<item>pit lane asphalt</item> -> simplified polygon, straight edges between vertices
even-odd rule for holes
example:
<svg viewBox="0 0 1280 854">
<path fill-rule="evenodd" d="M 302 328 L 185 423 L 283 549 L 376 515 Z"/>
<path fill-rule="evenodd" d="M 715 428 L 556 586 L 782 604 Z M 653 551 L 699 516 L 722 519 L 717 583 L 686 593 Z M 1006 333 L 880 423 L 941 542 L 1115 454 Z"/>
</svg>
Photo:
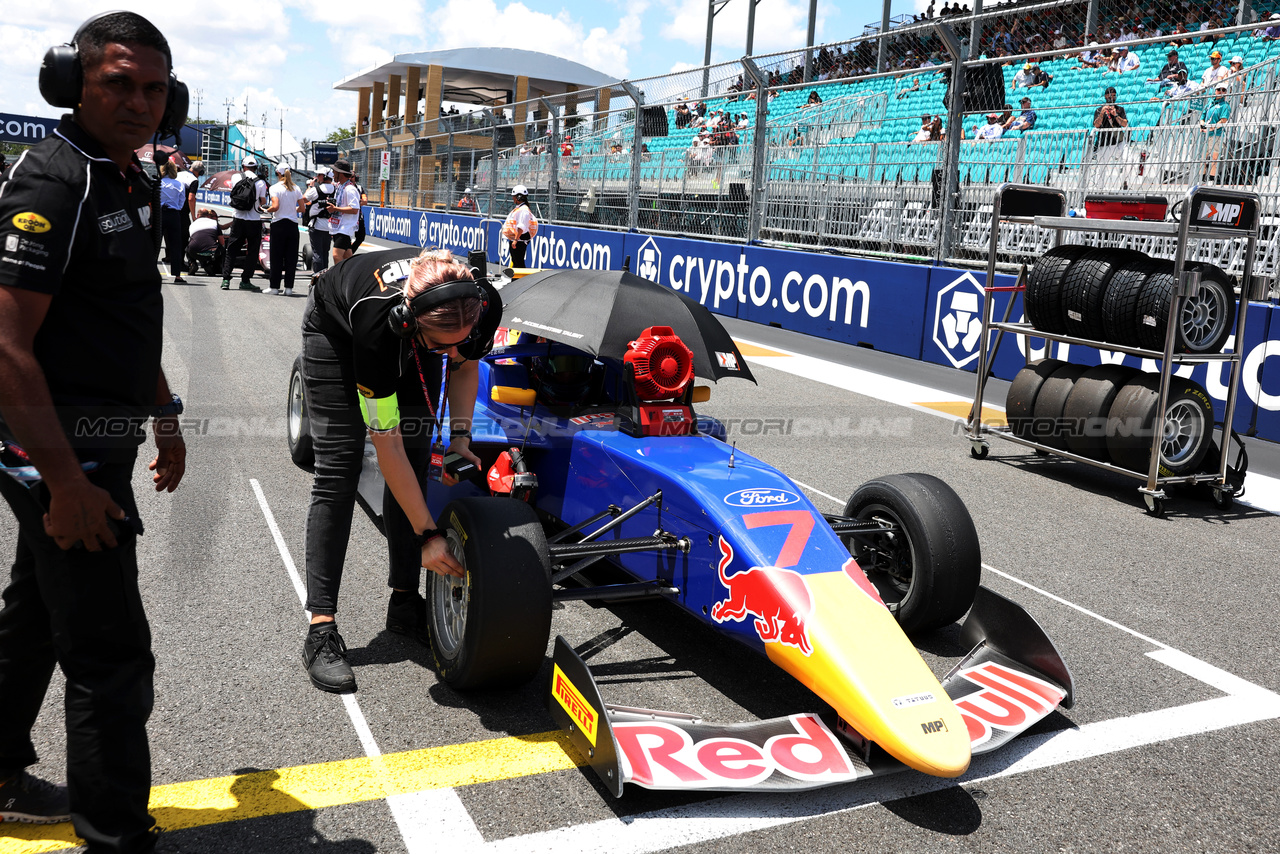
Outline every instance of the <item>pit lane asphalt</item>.
<svg viewBox="0 0 1280 854">
<path fill-rule="evenodd" d="M 1076 708 L 1051 716 L 1036 732 L 1082 727 L 1221 697 L 1221 691 L 1146 656 L 1154 644 L 1019 585 L 1002 572 L 1271 691 L 1280 691 L 1276 541 L 1280 518 L 1244 507 L 1225 513 L 1193 501 L 1173 501 L 1164 521 L 1143 514 L 1131 481 L 1068 463 L 1042 461 L 1000 442 L 986 461 L 973 460 L 952 422 L 764 367 L 753 367 L 761 385 L 723 381 L 700 410 L 734 423 L 738 448 L 779 467 L 800 483 L 842 499 L 871 476 L 906 471 L 934 472 L 958 490 L 975 517 L 983 548 L 985 584 L 1021 602 L 1045 627 L 1074 671 Z M 203 430 L 188 431 L 189 471 L 176 494 L 156 496 L 141 463 L 135 486 L 147 532 L 140 545 L 143 591 L 156 641 L 157 701 L 150 728 L 156 785 L 362 757 L 366 752 L 341 700 L 312 689 L 299 661 L 304 616 L 250 482 L 257 480 L 293 560 L 301 567 L 309 478 L 287 458 L 283 420 L 288 370 L 301 344 L 298 329 L 305 299 L 221 291 L 214 280 L 195 276 L 187 286 L 166 284 L 165 370 Z M 1280 821 L 1273 772 L 1280 764 L 1280 723 L 1272 717 L 1244 725 L 1174 736 L 1069 761 L 720 838 L 671 837 L 671 844 L 698 851 L 1271 851 Z M 608 702 L 689 712 L 724 722 L 823 709 L 820 702 L 785 675 L 661 603 L 599 607 L 574 602 L 554 612 L 553 633 L 600 649 L 590 660 Z M 355 698 L 384 754 L 553 730 L 543 706 L 544 678 L 516 691 L 460 695 L 435 680 L 428 651 L 385 630 L 385 546 L 375 528 L 358 512 L 347 557 L 340 621 L 361 686 Z M 516 851 L 555 846 L 546 832 L 689 805 L 691 825 L 743 799 L 628 790 L 620 801 L 606 794 L 586 768 L 460 786 L 457 794 L 485 841 Z M 403 852 L 407 847 L 386 800 L 371 800 L 165 833 L 161 852 Z M 730 331 L 742 338 L 968 393 L 969 375 L 734 322 Z M 61 695 L 57 676 L 35 730 L 42 777 L 64 778 Z M 941 674 L 963 653 L 954 626 L 920 640 L 926 659 Z M 757 435 L 751 420 L 782 418 L 792 429 Z M 0 825 L 0 853 L 20 849 L 12 825 Z M 0 513 L 0 543 L 13 544 L 12 521 Z M 611 847 L 607 836 L 567 850 Z M 821 510 L 841 505 L 810 492 Z M 798 812 L 817 795 L 790 801 Z"/>
</svg>

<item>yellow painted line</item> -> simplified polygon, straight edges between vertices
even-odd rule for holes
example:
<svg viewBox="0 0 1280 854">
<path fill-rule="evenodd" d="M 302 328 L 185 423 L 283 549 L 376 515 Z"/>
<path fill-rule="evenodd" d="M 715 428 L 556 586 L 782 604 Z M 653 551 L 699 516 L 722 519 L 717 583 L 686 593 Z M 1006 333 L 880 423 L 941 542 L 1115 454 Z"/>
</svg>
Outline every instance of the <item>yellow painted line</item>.
<svg viewBox="0 0 1280 854">
<path fill-rule="evenodd" d="M 570 769 L 584 764 L 563 732 L 549 732 L 286 768 L 152 787 L 149 809 L 164 832 L 380 799 L 391 796 L 434 789 L 458 787 Z M 77 839 L 70 823 L 42 826 L 0 823 L 0 854 L 31 854 L 70 848 L 84 843 Z"/>
<path fill-rule="evenodd" d="M 915 402 L 914 405 L 937 411 L 964 419 L 968 418 L 972 408 L 972 403 L 967 401 L 943 401 L 941 402 Z M 1005 412 L 985 406 L 982 409 L 982 418 L 983 424 L 989 427 L 1007 427 Z"/>
<path fill-rule="evenodd" d="M 789 355 L 785 353 L 769 349 L 759 345 L 744 343 L 735 339 L 735 343 L 743 356 L 748 357 L 785 357 Z"/>
</svg>

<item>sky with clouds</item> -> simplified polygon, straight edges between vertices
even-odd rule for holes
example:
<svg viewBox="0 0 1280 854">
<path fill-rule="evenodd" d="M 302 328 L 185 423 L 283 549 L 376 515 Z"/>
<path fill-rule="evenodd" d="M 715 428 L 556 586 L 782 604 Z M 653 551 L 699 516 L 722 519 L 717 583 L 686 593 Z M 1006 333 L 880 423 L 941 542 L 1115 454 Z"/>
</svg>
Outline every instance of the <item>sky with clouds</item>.
<svg viewBox="0 0 1280 854">
<path fill-rule="evenodd" d="M 702 64 L 708 0 L 565 0 L 558 2 L 491 0 L 374 0 L 362 5 L 343 0 L 224 0 L 201 9 L 192 4 L 135 5 L 72 0 L 51 4 L 13 0 L 0 18 L 0 80 L 0 112 L 56 117 L 58 111 L 44 103 L 37 90 L 37 71 L 46 48 L 67 41 L 85 18 L 110 8 L 128 8 L 148 16 L 170 40 L 177 74 L 192 90 L 192 112 L 215 121 L 246 119 L 252 124 L 277 127 L 280 122 L 298 139 L 316 139 L 355 119 L 355 93 L 334 91 L 333 82 L 389 59 L 393 54 L 434 49 L 481 46 L 525 48 L 565 57 L 619 78 L 638 79 Z M 755 54 L 804 46 L 808 0 L 760 0 L 756 13 Z M 818 1 L 817 42 L 838 40 L 861 34 L 864 25 L 879 19 L 882 5 L 874 0 Z M 743 55 L 748 0 L 731 0 L 716 17 L 713 61 L 727 61 Z M 898 0 L 893 13 L 912 11 L 919 0 Z"/>
</svg>

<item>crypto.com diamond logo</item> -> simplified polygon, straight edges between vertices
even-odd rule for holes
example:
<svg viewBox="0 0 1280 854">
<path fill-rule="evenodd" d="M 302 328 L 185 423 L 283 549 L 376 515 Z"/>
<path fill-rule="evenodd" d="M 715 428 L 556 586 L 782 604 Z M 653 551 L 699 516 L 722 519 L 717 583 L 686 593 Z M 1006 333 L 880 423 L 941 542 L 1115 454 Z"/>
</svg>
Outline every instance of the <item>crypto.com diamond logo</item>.
<svg viewBox="0 0 1280 854">
<path fill-rule="evenodd" d="M 955 368 L 961 368 L 978 357 L 978 346 L 981 335 L 983 289 L 971 273 L 966 272 L 938 292 L 932 339 Z"/>
<path fill-rule="evenodd" d="M 640 248 L 639 252 L 638 265 L 636 269 L 637 275 L 656 283 L 660 283 L 662 257 L 661 252 L 653 238 L 649 237 Z"/>
<path fill-rule="evenodd" d="M 429 237 L 429 222 L 424 212 L 420 217 L 418 225 L 418 241 L 419 247 L 426 247 Z"/>
</svg>

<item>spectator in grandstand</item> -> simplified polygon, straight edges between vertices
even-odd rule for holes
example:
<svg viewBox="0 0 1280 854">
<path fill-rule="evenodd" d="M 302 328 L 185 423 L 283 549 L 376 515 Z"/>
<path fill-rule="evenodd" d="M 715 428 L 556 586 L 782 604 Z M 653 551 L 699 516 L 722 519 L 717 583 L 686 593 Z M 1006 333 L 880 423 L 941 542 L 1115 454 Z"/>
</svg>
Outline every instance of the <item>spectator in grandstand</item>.
<svg viewBox="0 0 1280 854">
<path fill-rule="evenodd" d="M 820 106 L 822 103 L 822 99 L 817 91 L 813 89 L 802 108 L 810 108 Z"/>
<path fill-rule="evenodd" d="M 1201 87 L 1212 90 L 1216 85 L 1227 77 L 1229 73 L 1227 68 L 1221 64 L 1222 55 L 1219 51 L 1215 50 L 1209 54 L 1210 66 L 1202 74 Z"/>
<path fill-rule="evenodd" d="M 1095 134 L 1093 158 L 1094 162 L 1108 162 L 1123 156 L 1126 146 L 1126 135 L 1122 129 L 1129 127 L 1125 108 L 1116 103 L 1117 91 L 1114 87 L 1108 87 L 1105 91 L 1104 96 L 1106 103 L 1095 110 L 1093 127 L 1100 131 Z"/>
<path fill-rule="evenodd" d="M 1172 34 L 1179 37 L 1170 41 L 1171 46 L 1176 47 L 1191 45 L 1193 41 L 1189 34 L 1188 28 L 1184 22 L 1179 22 L 1174 29 Z"/>
<path fill-rule="evenodd" d="M 1162 98 L 1171 99 L 1182 97 L 1198 91 L 1199 87 L 1195 84 L 1188 81 L 1187 73 L 1185 69 L 1179 71 L 1175 77 L 1169 84 L 1162 96 L 1157 96 L 1150 99 L 1154 101 Z"/>
<path fill-rule="evenodd" d="M 1254 35 L 1264 40 L 1275 40 L 1280 39 L 1280 13 L 1272 13 L 1268 19 L 1268 27 L 1259 31 L 1254 31 Z"/>
<path fill-rule="evenodd" d="M 1199 127 L 1207 136 L 1206 159 L 1204 176 L 1211 181 L 1216 175 L 1216 164 L 1223 153 L 1223 144 L 1225 140 L 1225 125 L 1230 119 L 1230 107 L 1226 99 L 1228 90 L 1226 85 L 1219 85 L 1215 91 L 1215 97 L 1202 116 Z"/>
<path fill-rule="evenodd" d="M 1122 73 L 1135 71 L 1139 69 L 1141 65 L 1139 57 L 1135 54 L 1130 53 L 1126 45 L 1121 44 L 1115 48 L 1115 52 L 1113 57 L 1107 68 L 1108 72 Z"/>
<path fill-rule="evenodd" d="M 1021 112 L 1016 116 L 1010 118 L 1004 125 L 1005 131 L 1029 131 L 1035 128 L 1037 117 L 1036 113 L 1032 108 L 1031 98 L 1024 96 L 1020 101 Z"/>
<path fill-rule="evenodd" d="M 908 97 L 911 93 L 920 91 L 919 76 L 912 76 L 912 85 L 898 90 L 896 97 L 898 100 Z"/>
<path fill-rule="evenodd" d="M 738 117 L 735 127 L 736 130 L 744 130 L 750 127 L 751 123 L 746 113 L 741 113 Z"/>
<path fill-rule="evenodd" d="M 912 143 L 928 142 L 931 138 L 931 133 L 932 117 L 925 114 L 922 118 L 922 122 L 921 126 L 910 141 Z"/>
<path fill-rule="evenodd" d="M 1103 60 L 1098 41 L 1092 41 L 1087 49 L 1081 51 L 1078 57 L 1078 65 L 1072 67 L 1087 70 L 1100 68 Z"/>
<path fill-rule="evenodd" d="M 686 103 L 681 102 L 676 105 L 675 112 L 675 125 L 677 129 L 688 127 L 691 122 L 693 117 Z"/>
<path fill-rule="evenodd" d="M 986 115 L 987 121 L 985 125 L 979 126 L 974 128 L 974 139 L 979 140 L 991 141 L 999 139 L 1003 135 L 1004 129 L 999 120 L 999 113 L 993 112 Z"/>
<path fill-rule="evenodd" d="M 1014 75 L 1011 84 L 1011 88 L 1015 90 L 1021 87 L 1029 87 L 1034 79 L 1033 67 L 1031 63 L 1024 63 L 1018 73 Z"/>
<path fill-rule="evenodd" d="M 1201 25 L 1200 30 L 1205 31 L 1219 29 L 1223 27 L 1222 19 L 1217 13 L 1213 14 Z M 1201 39 L 1201 43 L 1215 43 L 1222 38 L 1222 34 L 1209 34 Z"/>
<path fill-rule="evenodd" d="M 1038 87 L 1046 90 L 1054 78 L 1043 70 L 1038 63 L 1032 65 L 1032 73 L 1033 77 L 1032 81 L 1027 87 L 1028 89 Z"/>
<path fill-rule="evenodd" d="M 1178 50 L 1170 50 L 1167 55 L 1167 61 L 1154 78 L 1147 78 L 1146 83 L 1157 83 L 1161 85 L 1173 85 L 1179 72 L 1183 73 L 1184 79 L 1188 73 L 1187 65 L 1179 60 Z"/>
<path fill-rule="evenodd" d="M 1068 46 L 1069 41 L 1061 28 L 1060 29 L 1055 30 L 1055 37 L 1052 43 L 1052 48 L 1059 50 L 1064 49 Z"/>
<path fill-rule="evenodd" d="M 574 147 L 572 139 L 570 136 L 566 135 L 565 139 L 561 142 L 561 155 L 564 157 L 572 157 L 574 153 Z"/>
</svg>

